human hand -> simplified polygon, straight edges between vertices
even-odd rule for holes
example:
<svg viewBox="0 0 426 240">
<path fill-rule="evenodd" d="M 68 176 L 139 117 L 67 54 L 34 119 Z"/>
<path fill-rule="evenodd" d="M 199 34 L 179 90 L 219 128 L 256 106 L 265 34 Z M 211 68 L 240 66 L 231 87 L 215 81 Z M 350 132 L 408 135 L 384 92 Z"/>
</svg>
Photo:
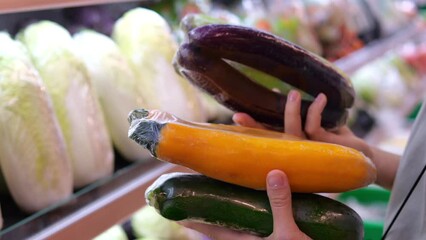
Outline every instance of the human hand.
<svg viewBox="0 0 426 240">
<path fill-rule="evenodd" d="M 291 90 L 288 96 L 285 108 L 284 119 L 285 124 L 284 129 L 285 133 L 294 135 L 303 138 L 311 140 L 337 144 L 353 148 L 362 152 L 371 159 L 373 154 L 372 150 L 366 142 L 356 136 L 346 125 L 332 131 L 328 131 L 321 126 L 321 114 L 326 106 L 327 100 L 326 96 L 322 93 L 318 95 L 310 106 L 308 110 L 305 126 L 302 126 L 301 113 L 300 114 L 301 104 L 301 96 L 299 92 L 295 90 Z M 257 122 L 247 114 L 243 113 L 235 113 L 232 120 L 239 125 L 248 127 L 266 129 L 261 123 Z"/>
<path fill-rule="evenodd" d="M 267 192 L 271 207 L 274 221 L 273 232 L 271 235 L 265 238 L 258 237 L 253 235 L 217 226 L 194 222 L 185 221 L 179 223 L 182 225 L 202 233 L 214 240 L 227 240 L 231 239 L 236 240 L 279 240 L 305 240 L 310 238 L 302 232 L 300 230 L 296 224 L 293 216 L 291 198 L 291 192 L 287 177 L 282 171 L 277 170 L 273 170 L 267 174 Z"/>
</svg>

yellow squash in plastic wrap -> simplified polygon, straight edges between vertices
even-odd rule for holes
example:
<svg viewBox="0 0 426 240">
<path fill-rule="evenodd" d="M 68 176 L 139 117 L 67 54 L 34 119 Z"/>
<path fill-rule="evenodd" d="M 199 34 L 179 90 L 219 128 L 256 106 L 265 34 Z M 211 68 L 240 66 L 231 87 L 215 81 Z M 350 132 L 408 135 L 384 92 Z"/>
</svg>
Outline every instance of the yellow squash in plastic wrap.
<svg viewBox="0 0 426 240">
<path fill-rule="evenodd" d="M 266 189 L 265 179 L 268 172 L 274 169 L 283 170 L 288 176 L 292 191 L 297 192 L 341 192 L 362 187 L 372 183 L 376 177 L 376 168 L 369 159 L 359 151 L 339 145 L 303 140 L 290 135 L 264 130 L 214 124 L 201 124 L 185 122 L 169 114 L 159 111 L 134 110 L 129 117 L 131 124 L 129 131 L 129 137 L 151 151 L 154 156 L 162 160 L 187 167 L 212 178 L 255 189 Z"/>
</svg>

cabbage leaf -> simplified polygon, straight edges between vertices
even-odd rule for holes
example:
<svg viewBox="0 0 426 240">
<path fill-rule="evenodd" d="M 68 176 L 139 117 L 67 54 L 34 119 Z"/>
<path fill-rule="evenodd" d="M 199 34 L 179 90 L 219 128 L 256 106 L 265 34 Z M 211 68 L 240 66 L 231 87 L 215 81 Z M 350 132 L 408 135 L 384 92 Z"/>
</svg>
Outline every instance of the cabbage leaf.
<svg viewBox="0 0 426 240">
<path fill-rule="evenodd" d="M 52 99 L 55 112 L 58 118 L 72 163 L 75 187 L 80 187 L 111 174 L 113 170 L 113 160 L 114 156 L 111 142 L 101 108 L 92 87 L 84 64 L 75 54 L 73 39 L 67 30 L 58 24 L 50 21 L 42 21 L 31 24 L 21 31 L 17 37 L 28 49 L 34 64 L 39 71 L 48 92 Z"/>
<path fill-rule="evenodd" d="M 206 121 L 207 117 L 202 105 L 199 94 L 193 85 L 188 81 L 175 72 L 172 62 L 178 46 L 169 26 L 163 17 L 154 11 L 143 8 L 136 8 L 127 12 L 116 22 L 113 32 L 113 38 L 129 61 L 137 76 L 145 104 L 144 108 L 151 109 L 158 109 L 168 112 L 188 121 L 197 121 L 201 122 Z"/>
<path fill-rule="evenodd" d="M 141 147 L 136 143 L 128 138 L 127 134 L 129 125 L 127 119 L 128 114 L 133 110 L 144 106 L 144 102 L 139 88 L 136 76 L 126 59 L 114 41 L 107 36 L 90 30 L 85 30 L 74 35 L 74 37 L 77 53 L 84 62 L 87 68 L 90 78 L 99 98 L 101 106 L 105 115 L 105 119 L 113 142 L 119 152 L 128 160 L 147 160 L 150 156 L 150 152 Z"/>
<path fill-rule="evenodd" d="M 8 34 L 3 32 L 0 36 L 0 137 L 0 161 L 1 169 L 9 190 L 16 203 L 25 211 L 30 212 L 37 211 L 66 198 L 72 193 L 72 175 L 70 158 L 66 150 L 66 145 L 55 114 L 53 110 L 51 99 L 47 93 L 39 75 L 22 44 L 13 40 Z"/>
</svg>

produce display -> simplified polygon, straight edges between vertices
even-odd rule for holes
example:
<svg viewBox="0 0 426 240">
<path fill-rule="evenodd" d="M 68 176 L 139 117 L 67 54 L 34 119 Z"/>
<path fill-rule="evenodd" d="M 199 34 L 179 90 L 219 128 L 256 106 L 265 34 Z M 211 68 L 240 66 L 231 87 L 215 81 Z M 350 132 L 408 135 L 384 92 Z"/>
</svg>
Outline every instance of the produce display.
<svg viewBox="0 0 426 240">
<path fill-rule="evenodd" d="M 327 95 L 328 102 L 322 117 L 322 126 L 330 130 L 354 120 L 351 115 L 355 110 L 362 127 L 378 124 L 397 132 L 393 126 L 404 127 L 415 115 L 419 98 L 424 95 L 424 66 L 421 55 L 424 45 L 418 45 L 408 53 L 393 51 L 364 67 L 349 78 L 330 62 L 350 54 L 377 39 L 393 33 L 405 26 L 417 15 L 408 3 L 398 11 L 398 3 L 366 0 L 297 0 L 285 1 L 242 0 L 234 1 L 202 0 L 140 2 L 58 9 L 48 14 L 34 12 L 0 33 L 0 193 L 15 202 L 2 207 L 16 204 L 24 217 L 64 202 L 65 209 L 74 203 L 73 194 L 98 181 L 102 183 L 124 164 L 150 161 L 154 158 L 193 169 L 200 174 L 171 174 L 160 177 L 146 192 L 148 206 L 135 213 L 130 220 L 134 239 L 179 239 L 198 240 L 206 238 L 173 222 L 186 219 L 201 221 L 266 236 L 272 232 L 272 216 L 265 188 L 266 174 L 273 169 L 281 169 L 287 173 L 293 193 L 293 210 L 298 226 L 314 239 L 362 239 L 364 234 L 358 210 L 314 193 L 340 193 L 370 185 L 376 179 L 376 170 L 370 159 L 354 149 L 306 140 L 283 133 L 206 122 L 230 123 L 233 112 L 239 111 L 248 113 L 269 128 L 282 131 L 285 101 L 290 89 L 298 88 L 302 95 L 302 121 L 306 118 L 308 106 L 321 91 Z M 121 225 L 116 225 L 94 239 L 132 239 Z M 0 226 L 7 228 L 18 221 L 8 219 L 9 209 L 0 215 Z M 398 110 L 398 119 L 387 121 Z M 0 30 L 9 22 L 0 21 Z M 253 204 L 256 208 L 247 208 L 247 204 Z"/>
<path fill-rule="evenodd" d="M 156 208 L 162 216 L 175 221 L 184 220 L 194 220 L 222 226 L 242 231 L 246 231 L 265 237 L 272 233 L 273 222 L 272 213 L 266 191 L 258 191 L 215 180 L 200 174 L 171 173 L 163 175 L 147 189 L 146 194 L 148 204 Z M 303 232 L 314 239 L 325 239 L 329 240 L 338 239 L 363 239 L 363 229 L 361 219 L 357 213 L 345 205 L 329 198 L 314 194 L 292 193 L 292 200 L 293 213 L 296 223 Z"/>
<path fill-rule="evenodd" d="M 94 240 L 167 240 L 209 240 L 204 235 L 192 229 L 186 228 L 172 220 L 166 218 L 159 214 L 155 208 L 148 205 L 146 205 L 133 213 L 130 218 L 123 222 L 115 225 L 106 230 L 94 238 Z"/>
<path fill-rule="evenodd" d="M 323 49 L 306 15 L 305 7 L 301 0 L 277 1 L 273 0 L 269 1 L 249 0 L 243 2 L 243 6 L 244 12 L 242 21 L 244 25 L 268 32 L 286 39 L 318 55 L 322 55 Z"/>
<path fill-rule="evenodd" d="M 147 205 L 137 211 L 131 216 L 130 221 L 131 231 L 135 238 L 142 240 L 143 239 L 157 239 L 180 240 L 202 240 L 203 238 L 202 234 L 188 228 L 183 227 L 175 222 L 165 218 L 157 212 L 155 208 Z"/>
<path fill-rule="evenodd" d="M 327 128 L 333 128 L 346 123 L 347 109 L 352 106 L 354 99 L 354 91 L 348 78 L 347 78 L 329 63 L 323 59 L 276 36 L 250 28 L 231 25 L 215 25 L 211 24 L 192 29 L 188 34 L 188 39 L 180 47 L 176 55 L 175 66 L 179 72 L 193 83 L 211 94 L 218 101 L 236 111 L 246 112 L 259 121 L 272 125 L 282 126 L 284 107 L 287 96 L 262 87 L 249 79 L 242 73 L 227 64 L 223 59 L 227 59 L 265 72 L 313 96 L 317 96 L 321 92 L 327 95 L 328 101 L 322 117 L 322 125 Z M 307 109 L 312 101 L 302 101 L 302 119 L 306 119 Z"/>
<path fill-rule="evenodd" d="M 74 54 L 73 40 L 69 32 L 55 22 L 42 21 L 29 25 L 16 36 L 26 47 L 42 79 L 47 92 L 51 97 L 55 113 L 59 122 L 66 144 L 67 153 L 70 158 L 73 171 L 74 187 L 81 187 L 111 174 L 113 170 L 113 149 L 98 100 L 91 86 L 84 63 Z"/>
<path fill-rule="evenodd" d="M 142 107 L 145 103 L 142 97 L 143 89 L 140 88 L 138 79 L 126 59 L 113 40 L 106 36 L 90 30 L 85 30 L 74 35 L 76 50 L 77 55 L 84 61 L 94 88 L 98 96 L 113 143 L 119 152 L 128 160 L 136 161 L 137 160 L 145 160 L 149 158 L 149 153 L 141 148 L 127 137 L 128 122 L 124 117 L 136 106 Z"/>
<path fill-rule="evenodd" d="M 376 145 L 389 151 L 401 154 L 403 151 L 408 139 L 410 126 L 415 118 L 425 94 L 426 89 L 426 85 L 423 59 L 425 55 L 423 48 L 424 40 L 420 38 L 408 42 L 397 48 L 391 49 L 381 56 L 355 71 L 351 78 L 357 96 L 357 100 L 354 106 L 368 113 L 369 117 L 374 120 L 374 128 L 369 131 L 366 137 L 371 143 Z M 388 121 L 391 116 L 392 121 Z M 380 75 L 376 74 L 380 71 Z"/>
<path fill-rule="evenodd" d="M 361 68 L 352 75 L 352 82 L 357 93 L 358 101 L 367 104 L 368 106 L 376 108 L 377 110 L 390 107 L 395 108 L 401 108 L 407 99 L 407 95 L 411 94 L 416 96 L 422 94 L 417 88 L 420 86 L 417 74 L 400 55 L 395 52 L 389 52 L 382 57 Z M 381 71 L 380 77 L 371 73 Z"/>
<path fill-rule="evenodd" d="M 175 72 L 171 63 L 177 47 L 176 43 L 166 21 L 158 14 L 154 11 L 142 8 L 137 8 L 126 13 L 117 21 L 113 31 L 113 38 L 129 61 L 139 81 L 138 85 L 142 89 L 140 92 L 145 102 L 145 106 L 152 109 L 161 109 L 172 113 L 184 119 L 198 121 L 206 121 L 207 119 L 202 107 L 199 94 L 193 86 Z"/>
<path fill-rule="evenodd" d="M 329 60 L 335 60 L 344 57 L 357 50 L 363 47 L 367 42 L 378 38 L 379 32 L 377 29 L 376 35 L 371 34 L 368 39 L 365 36 L 367 31 L 371 31 L 370 19 L 361 18 L 369 13 L 368 9 L 363 8 L 363 2 L 356 0 L 351 1 L 331 0 L 303 0 L 309 20 L 316 35 L 322 47 L 323 51 L 322 55 Z M 357 11 L 353 11 L 355 7 Z"/>
<path fill-rule="evenodd" d="M 0 146 L 0 166 L 7 186 L 17 205 L 27 212 L 37 211 L 47 207 L 70 196 L 72 192 L 72 176 L 71 165 L 64 138 L 54 111 L 53 104 L 42 83 L 41 77 L 31 61 L 28 53 L 22 44 L 14 40 L 6 33 L 2 32 L 0 36 L 0 130 L 1 139 Z"/>
<path fill-rule="evenodd" d="M 124 230 L 120 225 L 114 225 L 94 238 L 92 239 L 95 240 L 128 240 L 128 238 L 125 231 Z"/>
<path fill-rule="evenodd" d="M 117 20 L 114 26 L 114 38 L 91 30 L 81 30 L 72 35 L 64 26 L 49 20 L 36 21 L 19 30 L 14 39 L 6 32 L 1 33 L 0 86 L 0 132 L 3 136 L 0 145 L 0 164 L 6 187 L 1 186 L 2 194 L 11 194 L 21 210 L 30 213 L 49 207 L 71 196 L 74 191 L 112 175 L 115 163 L 115 150 L 127 161 L 146 161 L 151 159 L 150 153 L 137 145 L 127 137 L 127 115 L 131 110 L 139 108 L 156 108 L 170 111 L 183 119 L 201 122 L 229 117 L 231 112 L 218 104 L 212 98 L 201 92 L 176 73 L 171 62 L 178 45 L 164 19 L 152 10 L 137 8 Z M 135 34 L 134 28 L 144 29 L 143 33 Z M 159 51 L 158 39 L 163 47 Z"/>
<path fill-rule="evenodd" d="M 212 97 L 202 92 L 197 89 L 185 79 L 176 72 L 171 64 L 178 47 L 178 43 L 177 38 L 167 22 L 164 18 L 154 11 L 144 8 L 136 8 L 125 13 L 122 17 L 118 19 L 114 27 L 112 37 L 115 41 L 127 59 L 135 73 L 138 80 L 139 86 L 145 105 L 151 108 L 163 109 L 188 120 L 201 121 L 225 121 L 229 119 L 232 113 L 230 110 L 217 103 Z"/>
<path fill-rule="evenodd" d="M 406 46 L 400 51 L 400 55 L 406 62 L 408 64 L 414 68 L 419 74 L 423 76 L 426 75 L 426 43 L 424 38 L 417 43 L 413 42 L 406 44 Z"/>
<path fill-rule="evenodd" d="M 376 0 L 369 0 L 365 2 L 372 13 L 376 18 L 380 27 L 382 35 L 389 35 L 396 32 L 407 25 L 416 15 L 417 11 L 414 1 L 398 1 Z"/>
<path fill-rule="evenodd" d="M 175 30 L 182 19 L 189 14 L 204 14 L 222 19 L 230 24 L 247 26 L 268 32 L 281 37 L 329 60 L 334 61 L 349 55 L 376 40 L 394 33 L 396 29 L 401 29 L 407 26 L 416 16 L 416 10 L 413 4 L 409 1 L 367 0 L 289 0 L 285 1 L 273 0 L 242 0 L 236 1 L 210 0 L 182 0 L 178 1 L 162 0 L 159 5 L 152 7 L 169 21 Z"/>
</svg>

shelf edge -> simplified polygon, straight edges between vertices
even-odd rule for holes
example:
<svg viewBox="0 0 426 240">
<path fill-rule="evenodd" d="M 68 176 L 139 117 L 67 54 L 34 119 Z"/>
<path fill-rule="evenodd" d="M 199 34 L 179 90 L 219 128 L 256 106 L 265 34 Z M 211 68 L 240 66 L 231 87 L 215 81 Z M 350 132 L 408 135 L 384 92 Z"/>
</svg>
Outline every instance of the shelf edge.
<svg viewBox="0 0 426 240">
<path fill-rule="evenodd" d="M 0 14 L 13 13 L 43 10 L 61 8 L 70 7 L 74 7 L 92 5 L 104 4 L 126 2 L 149 2 L 149 0 L 75 0 L 77 1 L 69 0 L 57 0 L 59 1 L 51 0 L 2 0 L 0 3 Z"/>
<path fill-rule="evenodd" d="M 172 171 L 188 171 L 179 166 L 166 163 L 161 163 L 160 165 L 147 171 L 106 195 L 94 201 L 70 215 L 64 218 L 27 238 L 32 240 L 61 239 L 92 239 L 110 227 L 123 221 L 130 217 L 134 212 L 146 205 L 144 195 L 146 188 L 160 175 Z"/>
</svg>

